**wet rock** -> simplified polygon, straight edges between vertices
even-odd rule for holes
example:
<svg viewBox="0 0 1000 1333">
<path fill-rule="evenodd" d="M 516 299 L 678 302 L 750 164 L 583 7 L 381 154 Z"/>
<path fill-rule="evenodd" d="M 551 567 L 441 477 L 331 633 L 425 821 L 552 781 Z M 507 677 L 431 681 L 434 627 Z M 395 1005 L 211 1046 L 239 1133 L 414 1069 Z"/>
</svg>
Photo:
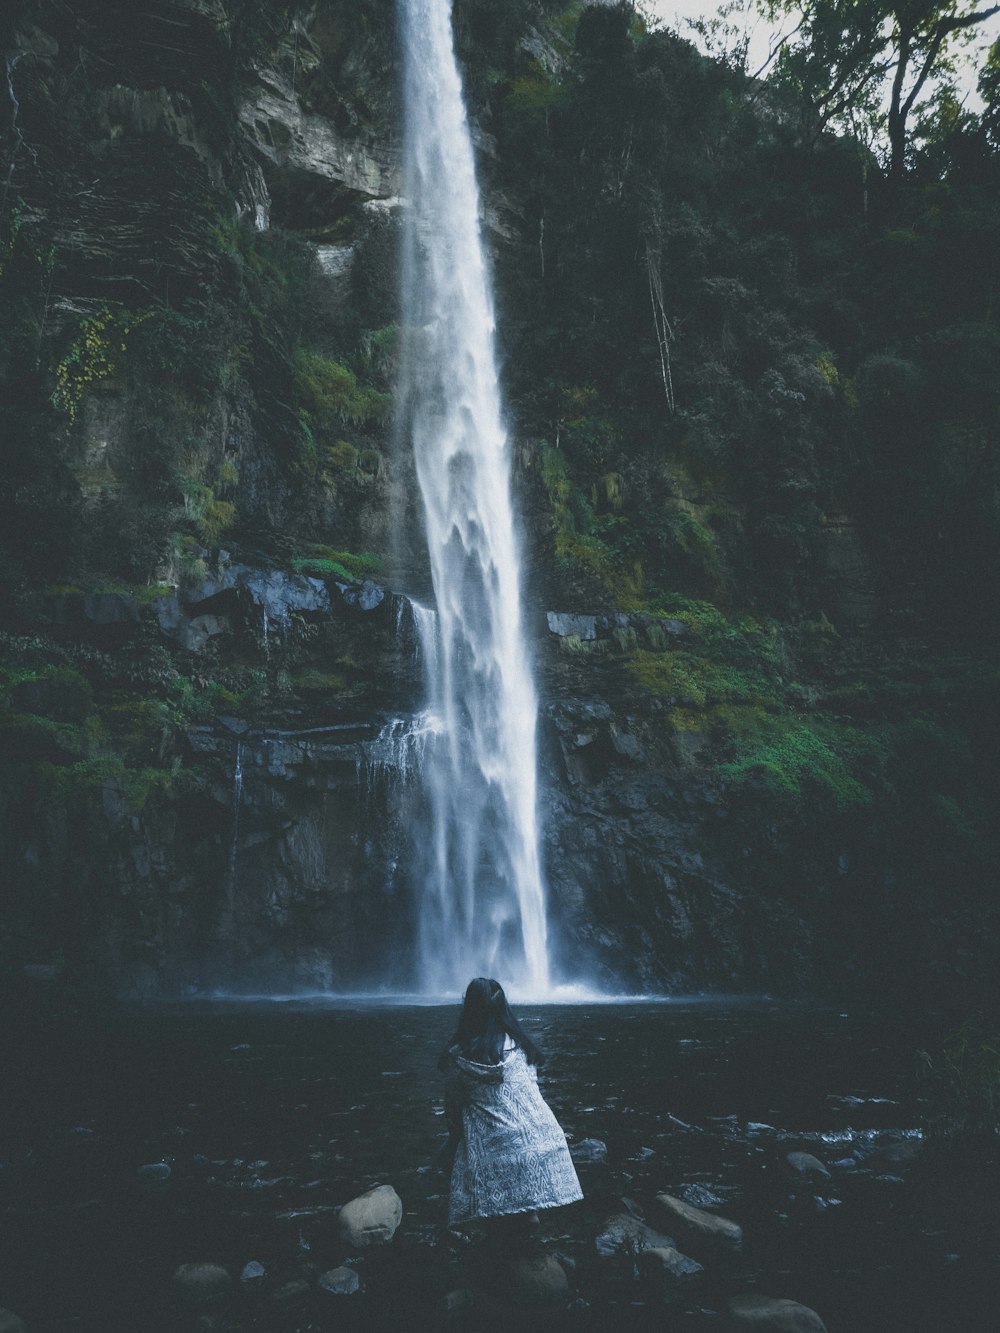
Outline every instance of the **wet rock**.
<svg viewBox="0 0 1000 1333">
<path fill-rule="evenodd" d="M 569 1146 L 570 1152 L 574 1162 L 579 1163 L 607 1162 L 607 1148 L 605 1143 L 599 1139 L 587 1138 Z"/>
<path fill-rule="evenodd" d="M 592 615 L 584 615 L 565 613 L 560 613 L 549 611 L 547 615 L 548 628 L 551 633 L 561 638 L 574 637 L 584 641 L 596 640 L 597 635 L 597 617 Z"/>
<path fill-rule="evenodd" d="M 569 1287 L 566 1272 L 553 1254 L 516 1259 L 509 1267 L 510 1292 L 512 1299 L 521 1304 L 539 1304 L 564 1298 L 568 1295 Z"/>
<path fill-rule="evenodd" d="M 831 1179 L 831 1175 L 826 1166 L 813 1155 L 805 1152 L 791 1152 L 786 1155 L 786 1160 L 791 1169 L 798 1175 L 811 1178 Z"/>
<path fill-rule="evenodd" d="M 623 1213 L 614 1215 L 606 1220 L 594 1241 L 599 1254 L 605 1257 L 634 1254 L 654 1248 L 671 1249 L 675 1246 L 671 1238 L 662 1234 L 635 1217 Z"/>
<path fill-rule="evenodd" d="M 736 1250 L 741 1246 L 743 1237 L 741 1227 L 736 1223 L 724 1217 L 707 1212 L 667 1193 L 658 1193 L 655 1200 L 659 1213 L 669 1225 L 677 1228 L 683 1237 L 699 1242 Z"/>
<path fill-rule="evenodd" d="M 244 1267 L 240 1275 L 240 1282 L 248 1286 L 254 1286 L 260 1283 L 266 1276 L 266 1269 L 259 1261 L 250 1261 Z"/>
<path fill-rule="evenodd" d="M 279 1304 L 286 1305 L 294 1304 L 308 1296 L 311 1289 L 308 1281 L 297 1277 L 287 1282 L 275 1290 L 272 1294 L 272 1300 Z"/>
<path fill-rule="evenodd" d="M 20 1317 L 10 1310 L 4 1309 L 0 1309 L 0 1333 L 28 1333 L 27 1327 Z"/>
<path fill-rule="evenodd" d="M 345 1244 L 355 1249 L 384 1244 L 391 1241 L 402 1219 L 402 1202 L 394 1189 L 387 1185 L 379 1185 L 345 1204 L 338 1217 L 337 1224 L 338 1235 Z"/>
<path fill-rule="evenodd" d="M 681 1193 L 684 1201 L 698 1208 L 706 1208 L 720 1206 L 723 1201 L 719 1196 L 706 1187 L 699 1184 L 688 1184 Z"/>
<path fill-rule="evenodd" d="M 171 1168 L 167 1163 L 161 1162 L 143 1164 L 137 1170 L 137 1178 L 143 1187 L 149 1189 L 161 1188 L 169 1182 L 172 1173 Z"/>
<path fill-rule="evenodd" d="M 173 1280 L 175 1292 L 179 1298 L 187 1304 L 198 1305 L 213 1303 L 223 1300 L 230 1294 L 232 1284 L 230 1276 L 226 1269 L 218 1265 L 209 1263 L 189 1263 L 181 1266 L 176 1270 Z"/>
<path fill-rule="evenodd" d="M 318 1279 L 318 1285 L 321 1290 L 333 1295 L 351 1295 L 357 1293 L 361 1288 L 361 1281 L 357 1271 L 344 1265 L 321 1274 Z"/>
<path fill-rule="evenodd" d="M 732 1297 L 727 1304 L 727 1312 L 732 1330 L 758 1330 L 762 1333 L 826 1333 L 825 1324 L 812 1309 L 791 1300 L 775 1298 L 763 1294 L 755 1293 Z"/>
<path fill-rule="evenodd" d="M 648 1276 L 666 1276 L 677 1279 L 693 1276 L 703 1271 L 702 1265 L 673 1247 L 655 1247 L 643 1251 L 638 1257 L 640 1268 Z"/>
<path fill-rule="evenodd" d="M 367 579 L 360 587 L 349 585 L 338 585 L 344 603 L 363 612 L 371 612 L 381 605 L 385 598 L 385 591 L 381 586 Z"/>
</svg>

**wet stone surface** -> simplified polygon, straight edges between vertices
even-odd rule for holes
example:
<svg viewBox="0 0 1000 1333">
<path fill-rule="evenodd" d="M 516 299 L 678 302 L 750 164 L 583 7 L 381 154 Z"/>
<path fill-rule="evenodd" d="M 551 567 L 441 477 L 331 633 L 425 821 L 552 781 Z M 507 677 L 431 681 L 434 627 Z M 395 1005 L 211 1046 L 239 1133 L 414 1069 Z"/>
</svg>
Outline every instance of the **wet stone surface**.
<svg viewBox="0 0 1000 1333">
<path fill-rule="evenodd" d="M 992 1329 L 1000 1236 L 997 1153 L 925 1142 L 907 1046 L 874 1022 L 829 1011 L 758 1003 L 696 1002 L 524 1008 L 521 1016 L 550 1058 L 540 1073 L 544 1092 L 573 1144 L 598 1140 L 607 1150 L 577 1155 L 585 1202 L 549 1215 L 509 1254 L 474 1227 L 464 1234 L 444 1231 L 447 1182 L 434 1163 L 445 1130 L 436 1058 L 455 1020 L 456 1008 L 237 1003 L 136 1009 L 61 1044 L 53 1029 L 12 1065 L 0 1144 L 0 1302 L 36 1333 L 91 1329 L 183 1333 L 209 1318 L 214 1329 L 306 1333 L 328 1327 L 334 1311 L 338 1328 L 479 1327 L 514 1317 L 519 1329 L 727 1329 L 732 1301 L 758 1294 L 813 1310 L 831 1333 L 935 1333 Z M 403 1204 L 398 1228 L 380 1245 L 354 1245 L 343 1208 L 379 1186 L 391 1186 Z M 744 1244 L 698 1247 L 694 1229 L 674 1230 L 656 1196 L 670 1195 L 679 1222 L 699 1208 L 740 1226 Z M 623 1243 L 597 1245 L 614 1218 Z M 652 1239 L 672 1236 L 684 1263 Z"/>
</svg>

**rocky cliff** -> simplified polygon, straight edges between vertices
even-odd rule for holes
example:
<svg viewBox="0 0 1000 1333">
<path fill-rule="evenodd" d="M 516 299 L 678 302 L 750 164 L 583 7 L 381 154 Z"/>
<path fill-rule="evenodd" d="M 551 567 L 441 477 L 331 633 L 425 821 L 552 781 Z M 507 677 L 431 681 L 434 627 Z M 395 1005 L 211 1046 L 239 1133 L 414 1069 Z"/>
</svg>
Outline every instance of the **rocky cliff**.
<svg viewBox="0 0 1000 1333">
<path fill-rule="evenodd" d="M 395 26 L 389 4 L 151 0 L 144 4 L 20 0 L 6 18 L 2 278 L 9 317 L 0 340 L 3 433 L 2 844 L 7 896 L 0 948 L 9 966 L 84 977 L 128 995 L 406 984 L 412 903 L 405 873 L 408 838 L 421 827 L 402 736 L 419 706 L 420 668 L 405 595 L 425 586 L 411 467 L 392 429 L 400 178 Z M 716 67 L 677 39 L 623 27 L 619 12 L 470 0 L 456 5 L 495 269 L 543 710 L 543 830 L 557 966 L 612 987 L 805 990 L 864 979 L 876 952 L 904 980 L 914 965 L 953 977 L 977 912 L 990 815 L 975 778 L 996 722 L 995 681 L 956 641 L 929 645 L 899 597 L 916 583 L 894 530 L 867 525 L 840 437 L 877 429 L 887 393 L 905 408 L 909 370 L 848 346 L 861 306 L 802 277 L 823 247 L 853 245 L 854 216 L 807 234 L 728 216 L 719 200 L 737 187 L 756 200 L 744 164 L 765 158 L 779 183 L 794 174 L 801 150 Z M 852 169 L 834 144 L 818 173 L 833 198 Z M 955 866 L 972 886 L 961 904 L 945 906 Z M 902 897 L 916 875 L 919 906 Z"/>
</svg>

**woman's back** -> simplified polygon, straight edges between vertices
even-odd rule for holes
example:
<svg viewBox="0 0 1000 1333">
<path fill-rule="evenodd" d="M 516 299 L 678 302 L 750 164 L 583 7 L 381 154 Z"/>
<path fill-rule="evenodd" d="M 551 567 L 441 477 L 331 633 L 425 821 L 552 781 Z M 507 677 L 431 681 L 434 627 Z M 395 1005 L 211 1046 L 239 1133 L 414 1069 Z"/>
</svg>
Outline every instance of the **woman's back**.
<svg viewBox="0 0 1000 1333">
<path fill-rule="evenodd" d="M 522 1043 L 508 1032 L 496 1048 L 496 1061 L 483 1061 L 465 1053 L 476 1044 L 454 1040 L 442 1060 L 445 1074 L 446 1108 L 453 1136 L 459 1136 L 452 1172 L 448 1225 L 455 1226 L 474 1217 L 494 1217 L 558 1206 L 583 1198 L 562 1130 L 538 1089 L 536 1069 Z"/>
</svg>

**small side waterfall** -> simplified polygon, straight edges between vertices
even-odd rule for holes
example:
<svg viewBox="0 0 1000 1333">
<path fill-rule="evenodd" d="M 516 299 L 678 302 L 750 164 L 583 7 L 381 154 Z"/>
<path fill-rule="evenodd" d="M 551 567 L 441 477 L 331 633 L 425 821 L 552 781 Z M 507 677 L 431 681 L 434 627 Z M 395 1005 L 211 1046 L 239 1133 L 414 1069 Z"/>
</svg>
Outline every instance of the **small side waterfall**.
<svg viewBox="0 0 1000 1333">
<path fill-rule="evenodd" d="M 455 992 L 476 972 L 499 976 L 523 995 L 544 996 L 550 989 L 544 893 L 536 827 L 536 699 L 522 627 L 520 563 L 511 505 L 508 451 L 493 347 L 494 317 L 478 218 L 479 201 L 470 135 L 451 31 L 450 0 L 399 0 L 405 56 L 407 238 L 404 256 L 404 421 L 412 441 L 422 501 L 436 610 L 415 609 L 427 677 L 428 709 L 441 726 L 426 742 L 422 769 L 430 824 L 415 837 L 424 844 L 418 950 L 418 985 L 432 993 Z"/>
</svg>

